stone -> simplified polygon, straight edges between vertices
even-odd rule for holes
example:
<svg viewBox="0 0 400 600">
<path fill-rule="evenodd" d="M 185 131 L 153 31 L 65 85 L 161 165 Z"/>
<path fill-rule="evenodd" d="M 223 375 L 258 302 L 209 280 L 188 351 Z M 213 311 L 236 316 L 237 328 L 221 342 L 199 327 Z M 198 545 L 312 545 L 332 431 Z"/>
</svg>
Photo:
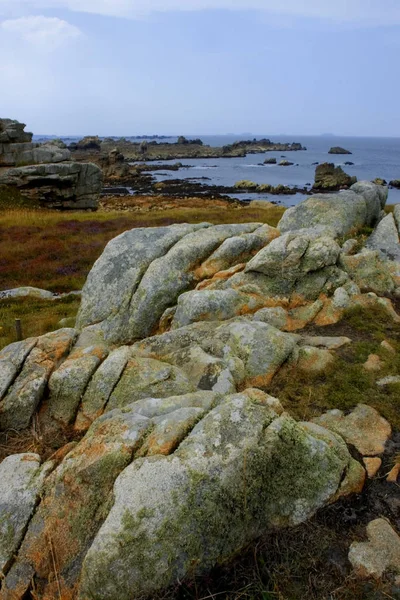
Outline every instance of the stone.
<svg viewBox="0 0 400 600">
<path fill-rule="evenodd" d="M 352 341 L 351 339 L 344 336 L 337 337 L 319 336 L 312 336 L 306 335 L 301 337 L 300 344 L 302 345 L 314 347 L 320 347 L 325 348 L 329 350 L 333 350 L 338 349 L 342 347 L 351 343 Z"/>
<path fill-rule="evenodd" d="M 26 297 L 34 298 L 36 299 L 51 300 L 54 298 L 54 293 L 34 287 L 27 286 L 23 287 L 16 288 L 9 290 L 5 290 L 0 292 L 0 300 L 7 299 Z"/>
<path fill-rule="evenodd" d="M 366 578 L 373 577 L 379 580 L 389 569 L 400 575 L 400 538 L 387 520 L 380 518 L 369 523 L 366 530 L 368 538 L 368 542 L 355 542 L 351 545 L 349 553 L 349 559 L 357 576 L 361 578 Z"/>
<path fill-rule="evenodd" d="M 107 412 L 116 408 L 121 408 L 137 400 L 151 396 L 161 398 L 165 398 L 180 394 L 187 394 L 196 390 L 195 386 L 191 383 L 183 371 L 177 367 L 151 358 L 146 358 L 132 357 L 128 362 L 120 379 L 112 393 L 106 406 Z"/>
<path fill-rule="evenodd" d="M 279 166 L 293 166 L 294 164 L 294 163 L 287 160 L 288 159 L 284 159 L 279 162 Z"/>
<path fill-rule="evenodd" d="M 37 338 L 30 338 L 23 341 L 13 343 L 0 351 L 0 401 L 2 400 L 10 387 L 20 372 L 27 357 L 36 344 L 37 342 Z"/>
<path fill-rule="evenodd" d="M 223 321 L 258 308 L 261 303 L 232 289 L 224 290 L 204 290 L 187 292 L 179 296 L 176 310 L 172 321 L 171 328 L 174 329 L 182 327 L 198 321 Z"/>
<path fill-rule="evenodd" d="M 376 457 L 372 458 L 373 457 L 364 457 L 363 460 L 368 476 L 371 479 L 375 477 L 375 476 L 378 472 L 382 464 L 382 460 L 380 458 Z"/>
<path fill-rule="evenodd" d="M 78 150 L 91 151 L 100 151 L 101 149 L 101 141 L 99 137 L 97 136 L 85 136 L 85 137 L 78 141 L 76 145 L 76 149 Z"/>
<path fill-rule="evenodd" d="M 386 340 L 385 340 L 381 342 L 381 347 L 386 351 L 391 353 L 392 354 L 396 354 L 396 351 L 392 344 Z"/>
<path fill-rule="evenodd" d="M 263 322 L 268 324 L 278 329 L 282 329 L 286 326 L 288 319 L 288 312 L 282 307 L 276 306 L 278 307 L 265 308 L 258 310 L 254 315 L 253 320 Z"/>
<path fill-rule="evenodd" d="M 345 254 L 354 254 L 356 249 L 357 249 L 359 243 L 358 240 L 354 239 L 348 239 L 343 243 L 342 248 L 342 253 Z"/>
<path fill-rule="evenodd" d="M 27 428 L 35 412 L 43 397 L 50 375 L 64 357 L 69 353 L 77 335 L 76 329 L 62 329 L 55 332 L 39 337 L 36 343 L 26 359 L 20 372 L 0 403 L 0 430 L 14 429 L 19 430 Z"/>
<path fill-rule="evenodd" d="M 48 412 L 50 418 L 64 425 L 69 425 L 74 421 L 80 402 L 91 379 L 96 370 L 102 362 L 107 357 L 107 352 L 104 347 L 94 346 L 89 346 L 85 348 L 77 348 L 73 350 L 59 368 L 53 372 L 48 382 L 49 394 L 46 413 Z"/>
<path fill-rule="evenodd" d="M 350 151 L 338 146 L 334 146 L 336 147 L 331 147 L 328 153 L 331 154 L 337 154 L 344 155 L 342 154 L 348 155 L 353 153 Z"/>
<path fill-rule="evenodd" d="M 79 209 L 97 209 L 102 185 L 102 172 L 96 165 L 89 163 L 80 163 L 66 162 L 55 164 L 43 164 L 9 169 L 0 176 L 0 184 L 15 187 L 25 196 L 50 208 Z"/>
<path fill-rule="evenodd" d="M 340 258 L 340 266 L 348 273 L 351 278 L 359 287 L 361 291 L 371 291 L 380 294 L 390 294 L 395 288 L 395 284 L 389 268 L 386 262 L 381 259 L 379 251 L 365 250 L 363 252 L 350 256 L 342 254 Z"/>
<path fill-rule="evenodd" d="M 24 131 L 26 125 L 15 120 L 9 119 L 0 119 L 0 144 L 11 143 L 24 143 L 31 142 L 33 135 L 32 133 L 28 133 Z"/>
<path fill-rule="evenodd" d="M 390 483 L 397 483 L 400 476 L 400 462 L 398 462 L 391 470 L 387 476 L 386 480 Z"/>
<path fill-rule="evenodd" d="M 329 191 L 337 191 L 341 189 L 350 187 L 351 185 L 355 183 L 354 178 L 345 173 L 340 166 L 336 167 L 333 163 L 324 163 L 316 166 L 315 179 L 313 187 L 314 190 Z"/>
<path fill-rule="evenodd" d="M 164 311 L 175 304 L 181 294 L 191 288 L 196 280 L 195 269 L 207 258 L 220 247 L 225 240 L 260 229 L 260 224 L 226 225 L 211 226 L 206 224 L 139 229 L 125 233 L 110 242 L 90 273 L 83 290 L 82 303 L 76 324 L 80 328 L 93 324 L 109 343 L 128 343 L 146 337 L 155 331 Z"/>
<path fill-rule="evenodd" d="M 399 384 L 400 384 L 400 376 L 388 376 L 386 377 L 381 379 L 376 382 L 379 387 L 383 387 L 388 385 Z"/>
<path fill-rule="evenodd" d="M 316 511 L 317 506 L 328 501 L 336 492 L 351 460 L 344 444 L 326 432 L 325 437 L 315 438 L 286 415 L 279 416 L 248 392 L 228 397 L 204 417 L 171 456 L 155 456 L 133 462 L 118 478 L 114 486 L 115 502 L 84 559 L 80 591 L 81 597 L 86 597 L 94 588 L 100 600 L 116 598 L 120 600 L 144 596 L 155 597 L 156 593 L 188 575 L 193 576 L 204 573 L 217 563 L 228 559 L 242 547 L 269 529 L 301 523 Z"/>
<path fill-rule="evenodd" d="M 268 158 L 264 160 L 264 164 L 277 164 L 277 159 L 275 158 Z"/>
<path fill-rule="evenodd" d="M 400 261 L 400 240 L 398 231 L 393 214 L 389 213 L 386 217 L 381 220 L 374 231 L 368 239 L 365 245 L 366 248 L 373 250 L 378 250 L 384 258 L 391 260 L 396 260 Z"/>
<path fill-rule="evenodd" d="M 131 348 L 123 346 L 113 351 L 112 351 L 99 367 L 91 379 L 85 391 L 75 424 L 75 428 L 80 429 L 87 429 L 92 422 L 103 413 L 104 409 L 108 402 L 111 395 L 122 376 L 131 355 Z"/>
<path fill-rule="evenodd" d="M 328 350 L 310 346 L 302 346 L 299 351 L 297 366 L 301 371 L 314 374 L 325 372 L 334 362 L 334 357 Z"/>
<path fill-rule="evenodd" d="M 231 237 L 224 241 L 219 248 L 208 257 L 206 261 L 194 271 L 196 279 L 203 279 L 207 277 L 212 277 L 217 273 L 228 269 L 235 265 L 249 260 L 257 252 L 262 248 L 270 243 L 274 239 L 280 235 L 278 230 L 268 225 L 264 225 L 250 233 L 246 233 L 238 236 Z"/>
<path fill-rule="evenodd" d="M 43 480 L 40 467 L 40 457 L 35 454 L 15 454 L 4 459 L 0 464 L 0 573 L 6 574 L 14 556 L 18 549 L 36 505 L 42 488 Z"/>
<path fill-rule="evenodd" d="M 173 361 L 178 357 L 177 364 L 181 364 L 183 351 L 190 348 L 194 344 L 198 345 L 204 352 L 224 361 L 237 386 L 246 387 L 263 387 L 268 385 L 277 371 L 294 350 L 298 339 L 295 335 L 284 333 L 265 323 L 250 320 L 241 317 L 223 323 L 215 322 L 200 322 L 165 333 L 136 343 L 133 347 L 133 351 L 136 355 L 146 357 L 154 357 L 167 362 Z M 215 385 L 215 379 L 212 378 L 209 384 Z"/>
<path fill-rule="evenodd" d="M 367 405 L 360 404 L 346 416 L 341 410 L 334 409 L 312 420 L 318 424 L 339 434 L 345 439 L 346 443 L 355 447 L 361 455 L 371 457 L 383 454 L 386 443 L 390 437 L 392 432 L 390 424 L 373 408 Z"/>
<path fill-rule="evenodd" d="M 320 233 L 324 231 L 335 237 L 342 237 L 353 231 L 361 228 L 366 225 L 374 225 L 379 218 L 382 207 L 386 201 L 388 191 L 369 182 L 361 182 L 352 186 L 351 189 L 334 194 L 317 194 L 307 199 L 286 211 L 278 224 L 278 229 L 283 233 L 308 228 L 320 228 Z"/>
<path fill-rule="evenodd" d="M 368 357 L 367 361 L 364 363 L 363 367 L 366 371 L 371 372 L 376 372 L 382 370 L 382 369 L 384 365 L 379 355 L 371 354 Z"/>
<path fill-rule="evenodd" d="M 181 239 L 188 234 L 206 226 L 202 225 L 176 225 L 168 227 L 152 228 L 138 228 L 125 232 L 108 243 L 100 258 L 96 262 L 89 274 L 82 292 L 82 300 L 77 319 L 77 327 L 81 329 L 92 325 L 104 335 L 105 339 L 121 344 L 124 337 L 131 337 L 126 335 L 129 322 L 129 314 L 131 302 L 142 278 L 153 261 L 163 256 Z"/>
</svg>

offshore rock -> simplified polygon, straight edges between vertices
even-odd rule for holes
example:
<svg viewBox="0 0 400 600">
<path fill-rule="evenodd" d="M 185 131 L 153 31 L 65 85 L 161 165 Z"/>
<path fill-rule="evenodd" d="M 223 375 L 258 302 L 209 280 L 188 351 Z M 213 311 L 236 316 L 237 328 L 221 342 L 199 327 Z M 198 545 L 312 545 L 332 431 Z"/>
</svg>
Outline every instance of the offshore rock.
<svg viewBox="0 0 400 600">
<path fill-rule="evenodd" d="M 313 187 L 314 190 L 327 191 L 336 191 L 341 189 L 350 187 L 352 184 L 356 183 L 357 179 L 345 173 L 340 166 L 336 167 L 333 163 L 324 163 L 317 166 L 315 173 L 315 179 Z"/>
</svg>

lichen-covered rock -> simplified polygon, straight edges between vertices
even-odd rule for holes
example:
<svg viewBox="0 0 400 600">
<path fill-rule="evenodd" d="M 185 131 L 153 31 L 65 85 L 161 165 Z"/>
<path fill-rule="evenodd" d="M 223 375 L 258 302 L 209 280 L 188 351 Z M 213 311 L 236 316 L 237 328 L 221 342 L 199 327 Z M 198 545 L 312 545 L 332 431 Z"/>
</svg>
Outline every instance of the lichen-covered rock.
<svg viewBox="0 0 400 600">
<path fill-rule="evenodd" d="M 151 358 L 142 358 L 133 356 L 128 362 L 122 375 L 111 395 L 106 407 L 107 412 L 116 408 L 121 408 L 135 401 L 148 397 L 166 398 L 170 396 L 187 394 L 196 390 L 196 388 L 189 380 L 183 371 L 177 367 Z"/>
<path fill-rule="evenodd" d="M 347 443 L 352 445 L 364 456 L 374 456 L 382 454 L 385 449 L 385 445 L 391 435 L 391 426 L 375 409 L 367 405 L 360 404 L 346 416 L 342 411 L 336 409 L 329 411 L 321 416 L 312 420 L 314 422 L 341 435 Z"/>
<path fill-rule="evenodd" d="M 180 328 L 139 342 L 133 346 L 133 350 L 136 354 L 148 357 L 157 356 L 159 360 L 168 362 L 176 360 L 179 366 L 182 350 L 187 349 L 194 344 L 200 346 L 203 351 L 224 361 L 226 366 L 230 370 L 236 385 L 260 387 L 268 385 L 277 371 L 292 352 L 297 342 L 297 336 L 281 332 L 268 324 L 243 318 L 237 318 L 224 323 L 212 322 L 196 323 L 189 326 Z"/>
<path fill-rule="evenodd" d="M 361 182 L 352 186 L 350 190 L 341 192 L 337 194 L 317 194 L 286 211 L 278 225 L 278 229 L 283 233 L 311 227 L 320 227 L 335 237 L 343 236 L 366 225 L 372 225 L 378 221 L 382 207 L 386 203 L 387 189 L 368 182 Z"/>
<path fill-rule="evenodd" d="M 349 559 L 357 576 L 364 578 L 374 577 L 380 579 L 386 571 L 393 571 L 400 576 L 400 538 L 391 526 L 389 522 L 382 518 L 372 520 L 367 527 L 368 542 L 355 542 L 350 546 Z"/>
<path fill-rule="evenodd" d="M 223 242 L 219 248 L 194 272 L 197 279 L 203 279 L 207 277 L 212 277 L 217 273 L 228 269 L 233 266 L 248 260 L 258 251 L 281 234 L 278 230 L 266 224 L 258 228 L 252 233 L 247 233 L 229 238 Z"/>
<path fill-rule="evenodd" d="M 229 225 L 211 226 L 207 224 L 198 225 L 178 225 L 162 228 L 135 229 L 120 236 L 109 243 L 99 260 L 95 264 L 84 287 L 81 308 L 76 322 L 80 328 L 92 325 L 111 343 L 128 343 L 145 337 L 154 332 L 160 319 L 167 308 L 175 304 L 180 294 L 188 290 L 196 280 L 196 268 L 228 239 L 243 234 L 253 232 L 260 228 L 260 224 Z"/>
<path fill-rule="evenodd" d="M 23 341 L 13 343 L 0 351 L 0 402 L 8 390 L 21 370 L 25 360 L 36 344 L 38 338 L 30 338 Z"/>
<path fill-rule="evenodd" d="M 90 382 L 85 391 L 75 424 L 76 429 L 86 429 L 95 419 L 101 415 L 108 402 L 111 395 L 119 381 L 131 355 L 131 348 L 123 346 L 110 353 L 94 374 Z"/>
<path fill-rule="evenodd" d="M 110 241 L 90 272 L 83 290 L 81 306 L 77 318 L 77 327 L 82 328 L 94 325 L 94 329 L 100 330 L 106 339 L 117 342 L 127 337 L 131 302 L 142 278 L 153 261 L 163 256 L 183 237 L 207 225 L 176 225 L 168 227 L 152 228 L 140 228 L 128 231 Z"/>
<path fill-rule="evenodd" d="M 58 369 L 54 371 L 49 380 L 49 396 L 47 406 L 47 411 L 50 418 L 65 425 L 71 424 L 76 415 L 81 400 L 91 378 L 96 370 L 107 355 L 107 351 L 102 347 L 91 346 L 84 348 L 75 348 L 68 357 Z"/>
<path fill-rule="evenodd" d="M 373 250 L 377 250 L 386 258 L 390 260 L 400 260 L 400 240 L 398 231 L 393 214 L 390 213 L 380 221 L 376 228 L 366 243 L 366 247 Z"/>
<path fill-rule="evenodd" d="M 325 191 L 334 191 L 349 187 L 356 182 L 356 177 L 355 179 L 344 172 L 340 166 L 335 167 L 334 163 L 324 163 L 316 166 L 315 179 L 313 187 L 314 190 Z"/>
<path fill-rule="evenodd" d="M 369 250 L 364 250 L 363 252 L 353 255 L 341 255 L 340 260 L 340 266 L 348 273 L 351 278 L 359 287 L 361 291 L 371 291 L 380 294 L 392 293 L 395 288 L 395 284 L 390 270 L 386 261 L 381 258 L 379 251 Z"/>
<path fill-rule="evenodd" d="M 334 357 L 328 350 L 319 348 L 312 346 L 304 346 L 300 348 L 298 357 L 297 366 L 301 371 L 316 374 L 325 372 L 334 362 Z"/>
<path fill-rule="evenodd" d="M 326 432 L 325 439 L 313 437 L 286 415 L 278 416 L 258 394 L 249 392 L 228 397 L 200 421 L 171 457 L 158 456 L 133 462 L 118 478 L 114 487 L 115 503 L 84 559 L 79 598 L 103 600 L 127 600 L 133 597 L 151 596 L 186 576 L 205 572 L 269 529 L 302 523 L 336 493 L 350 461 L 345 445 Z"/>
<path fill-rule="evenodd" d="M 28 426 L 43 396 L 50 375 L 64 357 L 69 353 L 77 335 L 77 331 L 73 329 L 62 329 L 53 333 L 47 334 L 39 338 L 26 359 L 21 371 L 0 403 L 0 430 L 12 429 L 21 430 Z M 6 348 L 7 353 L 10 348 Z"/>
<path fill-rule="evenodd" d="M 35 454 L 20 454 L 7 457 L 0 464 L 0 573 L 6 573 L 14 555 L 17 551 L 27 526 L 36 506 L 43 483 L 43 474 L 40 468 L 40 457 Z"/>
</svg>

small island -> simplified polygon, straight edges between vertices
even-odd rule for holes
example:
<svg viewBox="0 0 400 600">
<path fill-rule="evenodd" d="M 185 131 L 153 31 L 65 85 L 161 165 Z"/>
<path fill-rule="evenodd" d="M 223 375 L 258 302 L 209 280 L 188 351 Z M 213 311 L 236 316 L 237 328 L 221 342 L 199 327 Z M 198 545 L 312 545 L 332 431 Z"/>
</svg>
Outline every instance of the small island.
<svg viewBox="0 0 400 600">
<path fill-rule="evenodd" d="M 348 155 L 352 154 L 352 152 L 348 150 L 338 146 L 334 147 L 331 147 L 328 153 L 330 154 L 341 155 Z"/>
</svg>

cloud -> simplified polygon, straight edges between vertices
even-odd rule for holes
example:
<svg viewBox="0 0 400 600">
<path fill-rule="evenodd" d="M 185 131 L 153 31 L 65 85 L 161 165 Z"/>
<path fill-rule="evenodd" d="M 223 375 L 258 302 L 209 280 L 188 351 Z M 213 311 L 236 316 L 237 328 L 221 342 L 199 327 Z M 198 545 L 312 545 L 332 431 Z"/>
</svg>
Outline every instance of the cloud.
<svg viewBox="0 0 400 600">
<path fill-rule="evenodd" d="M 234 10 L 257 10 L 276 15 L 313 18 L 346 23 L 354 23 L 360 25 L 387 25 L 400 24 L 400 8 L 398 0 L 385 0 L 383 9 L 380 0 L 283 0 L 279 2 L 275 0 L 0 0 L 0 14 L 9 14 L 15 10 L 67 9 L 73 11 L 128 18 L 135 18 L 156 12 L 179 11 L 189 11 L 219 9 Z"/>
<path fill-rule="evenodd" d="M 16 36 L 36 46 L 47 49 L 52 49 L 62 45 L 69 40 L 77 38 L 81 35 L 81 31 L 76 27 L 61 19 L 55 17 L 35 16 L 28 16 L 15 19 L 6 20 L 0 23 L 0 31 Z"/>
</svg>

